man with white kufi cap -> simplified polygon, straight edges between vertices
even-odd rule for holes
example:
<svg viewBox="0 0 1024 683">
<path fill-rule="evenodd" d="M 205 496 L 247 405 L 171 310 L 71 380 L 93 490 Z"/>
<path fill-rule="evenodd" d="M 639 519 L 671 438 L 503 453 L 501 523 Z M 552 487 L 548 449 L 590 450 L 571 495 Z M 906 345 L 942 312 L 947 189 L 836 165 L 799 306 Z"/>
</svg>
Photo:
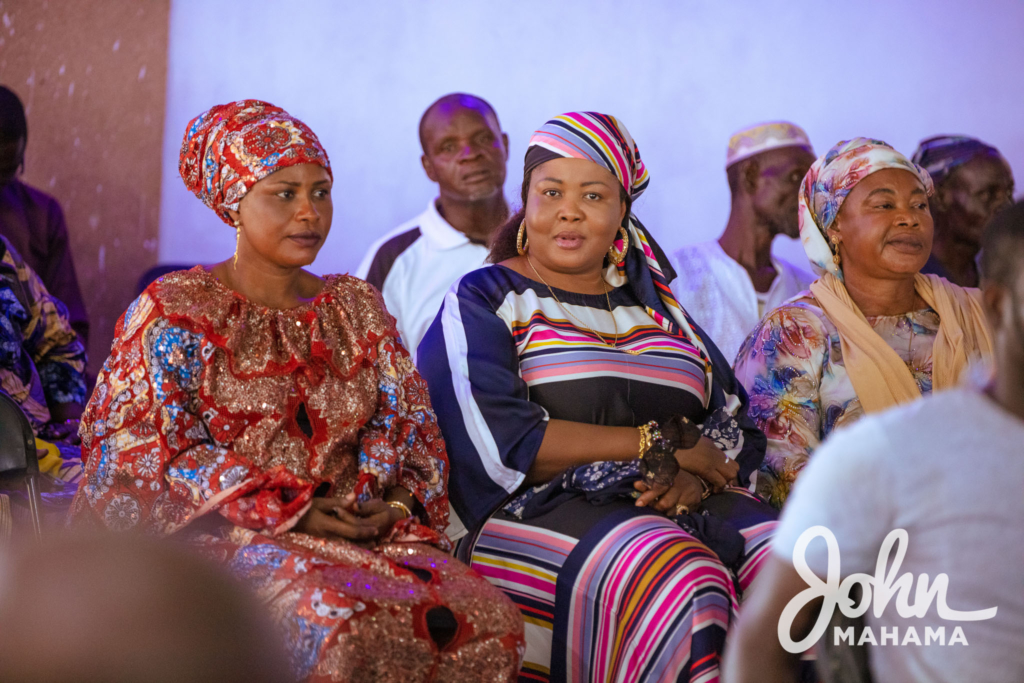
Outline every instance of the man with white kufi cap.
<svg viewBox="0 0 1024 683">
<path fill-rule="evenodd" d="M 771 248 L 775 235 L 798 236 L 797 200 L 800 183 L 815 158 L 809 139 L 803 129 L 789 122 L 770 122 L 749 127 L 732 135 L 727 153 L 726 170 L 732 199 L 730 215 L 724 233 L 716 240 L 684 247 L 673 254 L 671 259 L 678 276 L 671 285 L 676 298 L 711 338 L 728 359 L 733 360 L 746 336 L 766 313 L 806 288 L 814 278 L 811 274 L 772 255 Z"/>
</svg>

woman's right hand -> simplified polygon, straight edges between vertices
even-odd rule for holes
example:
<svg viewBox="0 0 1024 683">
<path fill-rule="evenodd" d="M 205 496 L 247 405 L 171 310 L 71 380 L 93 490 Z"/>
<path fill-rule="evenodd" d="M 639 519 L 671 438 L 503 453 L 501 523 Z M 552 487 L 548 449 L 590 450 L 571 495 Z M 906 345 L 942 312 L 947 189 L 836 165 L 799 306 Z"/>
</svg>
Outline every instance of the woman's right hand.
<svg viewBox="0 0 1024 683">
<path fill-rule="evenodd" d="M 694 475 L 684 470 L 679 470 L 671 487 L 657 484 L 652 486 L 643 481 L 636 482 L 634 486 L 641 494 L 636 503 L 637 506 L 649 506 L 661 512 L 672 515 L 681 504 L 691 510 L 695 510 L 701 502 L 703 489 L 699 479 Z"/>
<path fill-rule="evenodd" d="M 354 505 L 355 499 L 353 493 L 347 496 L 332 498 L 314 498 L 309 509 L 291 530 L 322 538 L 343 539 L 362 545 L 370 545 L 380 534 L 378 527 L 372 520 L 351 515 L 346 515 L 346 520 L 339 519 L 334 512 L 335 508 L 349 510 Z"/>
<path fill-rule="evenodd" d="M 736 461 L 728 459 L 709 437 L 701 437 L 697 444 L 690 449 L 676 451 L 676 459 L 682 469 L 707 481 L 715 492 L 719 492 L 728 485 L 736 483 L 739 472 L 739 466 Z"/>
</svg>

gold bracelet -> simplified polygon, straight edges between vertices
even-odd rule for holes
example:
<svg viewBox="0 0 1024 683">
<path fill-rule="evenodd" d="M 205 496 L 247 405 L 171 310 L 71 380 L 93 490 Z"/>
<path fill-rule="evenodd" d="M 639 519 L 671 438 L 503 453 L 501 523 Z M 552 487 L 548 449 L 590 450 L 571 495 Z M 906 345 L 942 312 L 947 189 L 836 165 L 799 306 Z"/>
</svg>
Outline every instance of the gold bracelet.
<svg viewBox="0 0 1024 683">
<path fill-rule="evenodd" d="M 407 518 L 412 517 L 412 512 L 410 508 L 402 502 L 398 501 L 386 501 L 387 505 L 393 508 L 398 509 L 403 512 L 403 519 Z"/>
<path fill-rule="evenodd" d="M 638 459 L 642 459 L 645 453 L 654 445 L 655 441 L 661 438 L 660 431 L 657 422 L 651 421 L 637 427 L 640 435 L 640 442 L 638 455 Z"/>
<path fill-rule="evenodd" d="M 649 424 L 642 424 L 637 427 L 638 433 L 639 431 L 640 441 L 638 455 L 638 459 L 641 459 L 646 452 L 650 447 L 651 443 L 650 428 Z"/>
</svg>

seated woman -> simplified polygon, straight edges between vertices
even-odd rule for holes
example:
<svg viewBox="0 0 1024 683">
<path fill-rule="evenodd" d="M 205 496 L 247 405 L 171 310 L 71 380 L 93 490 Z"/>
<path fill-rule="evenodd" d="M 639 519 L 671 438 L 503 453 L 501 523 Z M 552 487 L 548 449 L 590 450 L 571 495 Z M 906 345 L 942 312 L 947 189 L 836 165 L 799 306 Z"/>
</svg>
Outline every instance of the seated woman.
<svg viewBox="0 0 1024 683">
<path fill-rule="evenodd" d="M 719 657 L 738 597 L 757 572 L 775 521 L 772 509 L 739 487 L 701 499 L 732 484 L 745 485 L 762 460 L 765 438 L 746 417 L 746 397 L 724 358 L 674 300 L 667 282 L 673 277 L 659 248 L 629 210 L 650 180 L 628 131 L 613 117 L 595 113 L 569 113 L 550 120 L 531 138 L 525 161 L 522 210 L 501 230 L 492 248 L 492 265 L 468 274 L 453 286 L 417 353 L 451 457 L 452 506 L 471 533 L 460 543 L 459 555 L 516 601 L 527 624 L 527 654 L 522 677 L 532 680 L 709 680 L 717 675 Z"/>
<path fill-rule="evenodd" d="M 67 482 L 77 482 L 82 470 L 76 432 L 86 395 L 85 371 L 86 352 L 83 344 L 72 328 L 64 304 L 49 294 L 41 280 L 5 238 L 0 235 L 0 389 L 12 397 L 21 407 L 38 437 L 47 443 L 37 442 L 37 446 L 42 446 L 40 464 L 42 470 Z"/>
<path fill-rule="evenodd" d="M 322 279 L 306 271 L 328 235 L 332 223 L 331 174 L 328 158 L 312 130 L 277 107 L 250 99 L 214 107 L 187 125 L 179 169 L 187 187 L 238 231 L 235 258 L 213 266 L 169 274 L 152 284 L 126 311 L 81 425 L 86 473 L 71 513 L 111 529 L 184 536 L 252 585 L 284 627 L 295 677 L 315 681 L 514 680 L 521 656 L 523 629 L 518 613 L 501 593 L 447 554 L 447 457 L 423 381 L 417 374 L 376 291 L 358 279 L 334 275 Z"/>
<path fill-rule="evenodd" d="M 750 394 L 750 414 L 768 437 L 767 457 L 757 478 L 757 491 L 781 508 L 795 479 L 815 449 L 835 429 L 850 424 L 866 412 L 875 412 L 955 384 L 969 361 L 992 350 L 978 290 L 961 288 L 939 277 L 918 273 L 930 255 L 933 227 L 928 201 L 933 185 L 927 173 L 884 142 L 861 137 L 838 143 L 813 165 L 803 180 L 799 195 L 801 240 L 819 277 L 804 295 L 770 312 L 746 340 L 736 359 L 735 373 Z"/>
</svg>

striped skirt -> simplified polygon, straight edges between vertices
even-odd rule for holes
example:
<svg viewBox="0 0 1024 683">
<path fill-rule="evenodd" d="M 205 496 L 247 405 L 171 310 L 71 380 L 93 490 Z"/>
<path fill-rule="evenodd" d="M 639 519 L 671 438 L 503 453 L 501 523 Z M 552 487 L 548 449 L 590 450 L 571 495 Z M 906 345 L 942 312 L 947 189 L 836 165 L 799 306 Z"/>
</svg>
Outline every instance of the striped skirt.
<svg viewBox="0 0 1024 683">
<path fill-rule="evenodd" d="M 621 682 L 676 681 L 717 681 L 726 633 L 742 594 L 756 575 L 768 552 L 777 513 L 742 489 L 732 489 L 726 494 L 741 503 L 742 513 L 730 521 L 743 535 L 744 547 L 741 557 L 727 568 L 713 551 L 670 519 L 625 499 L 596 507 L 580 496 L 541 517 L 521 521 L 500 511 L 460 545 L 459 552 L 474 569 L 507 594 L 519 608 L 526 624 L 527 650 L 519 681 Z"/>
</svg>

